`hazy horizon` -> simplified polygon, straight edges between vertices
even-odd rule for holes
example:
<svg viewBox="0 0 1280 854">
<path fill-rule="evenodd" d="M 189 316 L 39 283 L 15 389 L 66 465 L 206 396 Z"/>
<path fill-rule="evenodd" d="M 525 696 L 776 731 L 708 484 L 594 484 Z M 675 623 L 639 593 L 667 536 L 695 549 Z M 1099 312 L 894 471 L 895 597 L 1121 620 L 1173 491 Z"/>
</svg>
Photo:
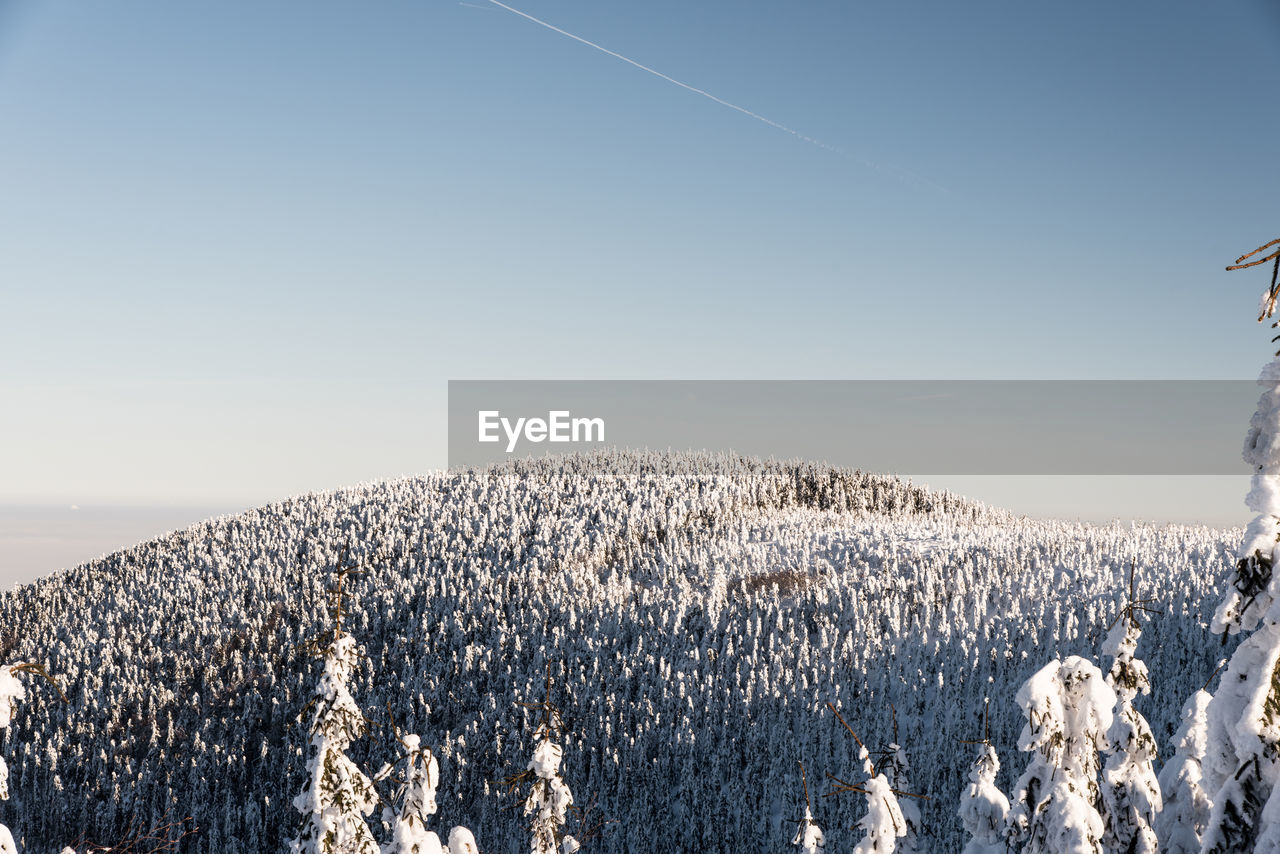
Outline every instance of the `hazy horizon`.
<svg viewBox="0 0 1280 854">
<path fill-rule="evenodd" d="M 911 481 L 950 491 L 1033 518 L 1064 519 L 1103 524 L 1114 521 L 1204 525 L 1220 529 L 1244 526 L 1251 515 L 1242 503 L 1249 477 L 1243 476 L 1187 476 L 1079 477 L 984 476 L 910 477 Z M 265 500 L 202 506 L 118 504 L 71 505 L 67 504 L 0 504 L 0 591 L 64 570 L 218 516 L 237 514 L 290 496 L 282 495 Z M 1069 512 L 1080 505 L 1095 509 L 1088 515 Z M 1201 513 L 1186 512 L 1189 507 L 1202 507 Z"/>
</svg>

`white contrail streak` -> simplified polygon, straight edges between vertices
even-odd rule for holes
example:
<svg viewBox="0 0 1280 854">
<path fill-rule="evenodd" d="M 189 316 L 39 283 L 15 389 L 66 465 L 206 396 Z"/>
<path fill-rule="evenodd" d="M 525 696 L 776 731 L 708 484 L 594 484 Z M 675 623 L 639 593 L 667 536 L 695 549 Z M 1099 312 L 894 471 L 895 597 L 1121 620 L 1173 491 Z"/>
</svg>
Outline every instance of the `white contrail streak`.
<svg viewBox="0 0 1280 854">
<path fill-rule="evenodd" d="M 568 32 L 549 23 L 496 0 L 488 0 L 494 5 L 520 16 L 548 29 L 616 58 L 646 72 L 689 91 L 695 93 L 814 145 L 841 154 L 840 150 L 745 108 L 722 99 L 706 91 L 680 81 L 593 42 Z"/>
</svg>

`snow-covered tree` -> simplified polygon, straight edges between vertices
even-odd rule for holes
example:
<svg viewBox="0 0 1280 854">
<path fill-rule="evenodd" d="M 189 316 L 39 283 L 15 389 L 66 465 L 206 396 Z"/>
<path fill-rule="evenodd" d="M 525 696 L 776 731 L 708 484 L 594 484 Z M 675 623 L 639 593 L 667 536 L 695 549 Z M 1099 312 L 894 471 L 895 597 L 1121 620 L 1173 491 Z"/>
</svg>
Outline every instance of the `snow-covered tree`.
<svg viewBox="0 0 1280 854">
<path fill-rule="evenodd" d="M 1249 633 L 1233 654 L 1208 709 L 1208 734 L 1203 766 L 1205 785 L 1213 806 L 1201 846 L 1206 854 L 1263 850 L 1262 839 L 1273 836 L 1269 824 L 1280 810 L 1280 803 L 1271 806 L 1280 772 L 1280 583 L 1273 571 L 1280 532 L 1280 355 L 1264 367 L 1257 382 L 1264 387 L 1244 442 L 1243 456 L 1254 472 L 1245 504 L 1257 514 L 1247 528 L 1237 556 L 1234 576 L 1213 618 L 1212 627 L 1216 633 Z M 1238 260 L 1236 268 L 1277 260 L 1270 291 L 1264 295 L 1259 320 L 1271 317 L 1277 303 L 1280 252 L 1247 264 L 1240 263 L 1280 241 L 1275 241 Z"/>
<path fill-rule="evenodd" d="M 821 828 L 814 819 L 810 807 L 806 805 L 804 815 L 792 841 L 793 845 L 800 847 L 802 854 L 822 854 L 825 846 L 825 838 Z"/>
<path fill-rule="evenodd" d="M 1011 843 L 1022 845 L 1023 854 L 1101 854 L 1105 824 L 1096 806 L 1099 801 L 1099 751 L 1107 746 L 1106 734 L 1111 725 L 1115 696 L 1097 666 L 1078 656 L 1052 661 L 1031 677 L 1018 691 L 1016 700 L 1027 719 L 1019 741 L 1020 749 L 1031 754 L 1029 764 L 1016 785 L 1014 803 L 1007 820 L 1006 837 Z"/>
<path fill-rule="evenodd" d="M 1007 854 L 1007 846 L 1004 835 L 1005 822 L 1009 809 L 1009 801 L 995 784 L 1000 765 L 995 749 L 988 743 L 982 743 L 977 757 L 969 769 L 969 783 L 961 796 L 958 814 L 970 838 L 962 854 Z"/>
<path fill-rule="evenodd" d="M 862 784 L 868 811 L 856 825 L 865 833 L 862 839 L 853 849 L 853 854 L 893 854 L 898 851 L 899 841 L 905 836 L 907 825 L 898 799 L 884 774 L 874 772 L 867 750 L 862 747 L 860 755 L 869 778 Z"/>
<path fill-rule="evenodd" d="M 1162 806 L 1161 792 L 1153 766 L 1157 753 L 1157 746 L 1147 721 L 1132 705 L 1137 694 L 1150 694 L 1150 686 L 1147 667 L 1135 654 L 1141 631 L 1136 612 L 1145 609 L 1143 601 L 1135 601 L 1131 571 L 1129 601 L 1107 637 L 1103 653 L 1112 657 L 1113 664 L 1106 678 L 1116 697 L 1111 726 L 1107 731 L 1109 754 L 1103 774 L 1102 795 L 1106 825 L 1103 843 L 1106 850 L 1128 854 L 1155 854 L 1159 846 L 1153 826 Z"/>
<path fill-rule="evenodd" d="M 867 811 L 856 826 L 863 831 L 863 838 L 853 849 L 854 854 L 892 854 L 898 850 L 899 842 L 907 833 L 907 824 L 896 794 L 883 773 L 878 772 L 865 745 L 832 703 L 828 701 L 827 706 L 856 742 L 859 749 L 858 755 L 866 781 L 859 785 L 833 777 L 837 784 L 836 791 L 859 792 L 865 796 Z"/>
<path fill-rule="evenodd" d="M 395 805 L 384 808 L 383 819 L 389 829 L 390 839 L 382 848 L 383 854 L 442 854 L 442 844 L 437 834 L 428 829 L 428 818 L 438 810 L 435 795 L 439 780 L 438 762 L 431 750 L 422 748 L 420 737 L 411 733 L 398 737 L 403 753 L 401 760 L 404 764 L 403 777 L 391 803 Z M 389 767 L 378 774 L 379 780 L 390 775 Z"/>
<path fill-rule="evenodd" d="M 503 781 L 509 790 L 529 787 L 522 798 L 522 811 L 529 819 L 531 854 L 572 854 L 581 848 L 579 840 L 564 831 L 568 810 L 575 804 L 572 791 L 559 772 L 564 750 L 557 742 L 562 730 L 562 719 L 559 711 L 550 699 L 552 682 L 548 665 L 544 701 L 526 706 L 538 710 L 538 723 L 534 732 L 535 750 L 525 770 Z"/>
<path fill-rule="evenodd" d="M 444 854 L 480 854 L 480 850 L 471 831 L 464 827 L 455 826 L 450 832 L 447 852 Z"/>
<path fill-rule="evenodd" d="M 366 732 L 367 721 L 351 694 L 348 685 L 362 655 L 353 637 L 340 632 L 325 652 L 323 671 L 317 687 L 310 733 L 311 758 L 307 766 L 307 787 L 294 800 L 294 806 L 303 816 L 303 828 L 290 845 L 290 854 L 380 854 L 365 819 L 378 803 L 372 780 L 345 754 L 351 744 Z"/>
<path fill-rule="evenodd" d="M 381 854 L 365 819 L 372 812 L 378 801 L 373 782 L 345 753 L 351 744 L 366 732 L 368 722 L 350 692 L 349 684 L 363 654 L 354 638 L 342 630 L 342 585 L 347 569 L 338 571 L 332 610 L 334 627 L 315 648 L 323 658 L 323 668 L 311 706 L 313 710 L 309 729 L 311 754 L 307 767 L 306 787 L 292 802 L 302 816 L 302 827 L 297 837 L 289 842 L 289 854 Z"/>
<path fill-rule="evenodd" d="M 1202 850 L 1208 854 L 1252 851 L 1265 824 L 1264 807 L 1275 791 L 1277 749 L 1280 749 L 1280 703 L 1276 702 L 1277 660 L 1280 656 L 1280 623 L 1269 617 L 1237 649 L 1208 708 L 1208 733 L 1203 772 L 1212 807 L 1209 823 L 1202 837 Z"/>
<path fill-rule="evenodd" d="M 910 764 L 904 749 L 896 741 L 896 713 L 894 714 L 895 741 L 889 744 L 881 756 L 877 767 L 884 776 L 892 791 L 903 793 L 913 793 L 914 789 L 911 783 Z M 916 854 L 922 827 L 920 808 L 912 797 L 904 797 L 898 800 L 898 805 L 906 825 L 906 830 L 899 841 L 895 850 L 899 854 Z"/>
<path fill-rule="evenodd" d="M 447 472 L 305 496 L 206 522 L 0 596 L 0 663 L 42 655 L 68 675 L 69 707 L 36 705 L 44 687 L 21 675 L 28 694 L 0 747 L 12 773 L 0 816 L 26 851 L 49 854 L 76 838 L 121 840 L 130 820 L 154 828 L 167 812 L 191 815 L 204 848 L 282 852 L 301 824 L 293 805 L 310 752 L 305 718 L 288 750 L 291 717 L 311 698 L 322 661 L 300 682 L 296 668 L 275 667 L 329 624 L 308 593 L 332 580 L 311 570 L 348 541 L 364 573 L 349 581 L 347 628 L 369 655 L 349 686 L 367 717 L 405 720 L 440 761 L 439 810 L 427 826 L 445 840 L 453 823 L 467 824 L 494 852 L 528 851 L 527 819 L 488 792 L 495 760 L 522 772 L 531 756 L 533 716 L 517 744 L 502 713 L 540 684 L 546 656 L 561 658 L 584 690 L 574 698 L 574 738 L 564 738 L 562 772 L 582 808 L 590 779 L 618 825 L 590 847 L 573 814 L 566 828 L 596 854 L 641 850 L 789 850 L 803 809 L 786 813 L 791 823 L 761 825 L 793 782 L 796 751 L 830 755 L 828 725 L 801 712 L 819 693 L 860 711 L 860 726 L 889 738 L 891 701 L 911 722 L 928 721 L 927 737 L 905 737 L 915 786 L 965 772 L 951 748 L 986 693 L 1007 698 L 992 707 L 992 731 L 1015 746 L 1023 712 L 1011 702 L 1021 683 L 1051 657 L 1034 650 L 1084 648 L 1101 620 L 1111 568 L 1139 548 L 1162 568 L 1156 594 L 1168 618 L 1144 624 L 1140 647 L 1156 695 L 1176 695 L 1177 703 L 1142 708 L 1158 738 L 1177 729 L 1180 705 L 1231 650 L 1204 643 L 1200 625 L 1220 599 L 1222 532 L 1196 526 L 1101 526 L 1023 519 L 876 475 L 802 464 L 627 454 L 513 463 L 485 472 Z M 968 837 L 954 813 L 966 779 L 957 775 L 949 796 L 920 801 L 926 852 L 960 852 Z M 396 744 L 372 730 L 347 751 L 368 772 L 397 757 Z M 864 802 L 858 793 L 837 846 L 834 812 L 812 810 L 834 850 L 848 854 Z M 797 564 L 809 569 L 777 592 L 757 583 Z M 1024 768 L 998 747 L 1006 796 Z M 378 843 L 386 843 L 380 806 L 367 819 Z M 714 570 L 720 578 L 715 612 L 705 595 Z M 428 705 L 448 714 L 416 724 Z"/>
<path fill-rule="evenodd" d="M 531 854 L 571 854 L 580 847 L 572 835 L 564 834 L 567 811 L 573 804 L 573 794 L 559 773 L 563 754 L 561 746 L 553 741 L 556 728 L 551 724 L 539 725 L 534 737 L 537 744 L 528 766 L 534 778 L 523 804 L 523 812 L 531 818 Z"/>
<path fill-rule="evenodd" d="M 801 848 L 801 854 L 823 854 L 825 843 L 825 837 L 820 827 L 813 818 L 804 766 L 800 763 L 802 783 L 805 799 L 805 807 L 803 817 L 792 840 L 792 844 Z"/>
<path fill-rule="evenodd" d="M 18 705 L 26 696 L 25 686 L 15 677 L 14 668 L 8 667 L 0 667 L 0 733 L 9 727 Z M 0 854 L 16 854 L 17 849 L 11 833 L 5 825 L 0 824 Z M 8 785 L 8 769 L 3 757 L 0 757 L 0 800 L 7 800 L 9 796 Z"/>
<path fill-rule="evenodd" d="M 1174 739 L 1175 753 L 1162 769 L 1158 778 L 1165 804 L 1157 819 L 1156 830 L 1163 854 L 1198 854 L 1201 849 L 1201 838 L 1207 824 L 1212 806 L 1204 789 L 1202 771 L 1208 727 L 1207 711 L 1212 696 L 1203 688 L 1189 698 L 1182 711 L 1182 723 Z"/>
<path fill-rule="evenodd" d="M 382 847 L 382 854 L 476 854 L 478 849 L 469 828 L 457 826 L 451 830 L 449 846 L 443 845 L 437 833 L 428 828 L 429 817 L 437 812 L 436 793 L 439 781 L 439 764 L 432 751 L 422 747 L 420 736 L 396 732 L 402 755 L 396 764 L 385 767 L 375 775 L 375 782 L 392 778 L 397 766 L 404 764 L 403 777 L 395 778 L 398 785 L 383 813 L 383 821 L 390 837 Z"/>
<path fill-rule="evenodd" d="M 52 685 L 65 703 L 66 697 L 41 664 L 23 662 L 6 666 L 0 666 L 0 737 L 6 731 L 14 719 L 18 706 L 26 697 L 26 688 L 18 678 L 20 674 L 36 675 L 42 677 Z M 0 854 L 16 854 L 17 848 L 11 832 L 4 824 L 0 823 Z M 9 796 L 9 772 L 5 760 L 0 755 L 0 801 L 7 800 Z"/>
</svg>

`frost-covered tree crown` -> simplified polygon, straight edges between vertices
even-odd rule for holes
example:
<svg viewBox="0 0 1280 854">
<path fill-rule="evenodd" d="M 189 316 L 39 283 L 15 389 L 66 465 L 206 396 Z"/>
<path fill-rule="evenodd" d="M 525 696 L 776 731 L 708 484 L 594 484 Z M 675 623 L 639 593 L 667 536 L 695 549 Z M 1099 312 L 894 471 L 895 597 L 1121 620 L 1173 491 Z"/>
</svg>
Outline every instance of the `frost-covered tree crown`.
<svg viewBox="0 0 1280 854">
<path fill-rule="evenodd" d="M 920 808 L 915 798 L 916 792 L 912 781 L 911 766 L 905 750 L 898 742 L 899 737 L 896 708 L 891 705 L 891 712 L 893 720 L 893 740 L 880 751 L 875 766 L 884 776 L 890 788 L 898 797 L 898 802 L 905 824 L 905 832 L 895 848 L 896 854 L 917 854 L 923 829 Z"/>
<path fill-rule="evenodd" d="M 996 777 L 1000 769 L 999 759 L 993 746 L 988 742 L 983 742 L 968 772 L 968 784 L 961 795 L 958 814 L 969 837 L 962 854 L 1006 854 L 1005 825 L 1010 805 L 1008 799 L 996 786 Z"/>
<path fill-rule="evenodd" d="M 829 774 L 835 785 L 833 792 L 857 792 L 865 797 L 866 812 L 856 826 L 863 836 L 853 849 L 854 854 L 891 854 L 902 851 L 902 844 L 910 831 L 898 796 L 915 796 L 894 789 L 885 773 L 877 768 L 870 753 L 856 732 L 830 701 L 826 706 L 851 737 L 858 748 L 856 756 L 865 780 L 859 785 Z"/>
<path fill-rule="evenodd" d="M 292 802 L 303 818 L 303 827 L 289 849 L 294 854 L 380 854 L 365 818 L 376 808 L 378 798 L 371 780 L 346 753 L 354 741 L 367 731 L 366 719 L 350 692 L 349 683 L 358 666 L 361 653 L 354 639 L 348 634 L 338 634 L 328 645 L 316 692 L 309 730 L 310 759 L 306 787 Z"/>
<path fill-rule="evenodd" d="M 1208 713 L 1211 695 L 1201 688 L 1188 699 L 1182 711 L 1182 723 L 1173 740 L 1175 752 L 1159 773 L 1158 781 L 1165 802 L 1155 825 L 1164 854 L 1199 854 L 1203 835 L 1207 826 L 1212 805 L 1204 784 L 1203 763 L 1207 747 Z"/>
<path fill-rule="evenodd" d="M 1213 631 L 1245 636 L 1232 655 L 1208 706 L 1204 757 L 1199 769 L 1182 762 L 1183 783 L 1190 783 L 1198 770 L 1202 772 L 1203 791 L 1212 807 L 1200 843 L 1205 854 L 1280 850 L 1280 761 L 1280 582 L 1273 570 L 1280 533 L 1280 356 L 1279 352 L 1261 371 L 1258 382 L 1263 389 L 1244 441 L 1243 458 L 1254 470 L 1246 503 L 1256 514 L 1239 546 L 1234 575 L 1224 592 L 1212 624 Z M 1280 251 L 1244 264 L 1280 241 L 1274 241 L 1240 258 L 1230 269 L 1241 269 L 1274 260 L 1271 287 L 1263 299 L 1259 322 L 1273 315 L 1280 289 Z M 1184 793 L 1182 808 L 1191 814 L 1179 825 L 1185 837 L 1195 825 L 1197 793 L 1193 789 Z"/>
<path fill-rule="evenodd" d="M 16 676 L 14 667 L 0 667 L 0 735 L 7 729 L 15 716 L 18 705 L 26 696 L 26 689 Z M 0 854 L 16 854 L 16 845 L 10 831 L 4 824 L 0 824 Z M 0 755 L 0 800 L 8 800 L 9 796 L 8 780 L 9 772 L 4 758 Z"/>
<path fill-rule="evenodd" d="M 533 734 L 534 750 L 525 770 L 506 779 L 504 785 L 508 791 L 521 791 L 521 811 L 527 817 L 531 854 L 573 854 L 581 848 L 580 842 L 565 830 L 568 812 L 574 805 L 573 793 L 561 774 L 563 749 L 559 743 L 563 735 L 563 719 L 559 709 L 551 702 L 552 682 L 550 663 L 546 669 L 544 696 L 541 702 L 519 704 L 537 714 L 537 723 Z"/>
<path fill-rule="evenodd" d="M 310 751 L 305 788 L 293 799 L 293 806 L 302 816 L 302 828 L 289 847 L 290 854 L 381 854 L 365 818 L 372 812 L 379 800 L 372 781 L 347 754 L 348 748 L 368 730 L 368 721 L 350 691 L 350 685 L 364 655 L 353 637 L 342 630 L 343 602 L 343 584 L 349 569 L 341 566 L 337 572 L 331 607 L 332 631 L 326 633 L 315 646 L 322 658 L 323 666 L 310 707 L 309 742 Z"/>
<path fill-rule="evenodd" d="M 437 812 L 436 793 L 439 782 L 439 762 L 430 750 L 422 747 L 420 737 L 415 734 L 403 734 L 397 739 L 403 750 L 401 761 L 404 766 L 398 788 L 392 797 L 393 806 L 389 804 L 383 811 L 384 824 L 388 825 L 392 839 L 384 849 L 384 854 L 427 854 L 430 845 L 440 846 L 438 836 L 428 829 L 429 818 Z M 378 780 L 390 777 L 395 770 L 394 766 L 387 766 L 374 778 Z"/>
<path fill-rule="evenodd" d="M 3 736 L 14 720 L 20 703 L 27 698 L 27 689 L 18 677 L 22 675 L 38 675 L 50 683 L 64 702 L 66 698 L 57 684 L 41 664 L 30 662 L 20 662 L 10 665 L 0 666 L 0 744 L 4 741 Z M 0 822 L 0 854 L 16 854 L 17 848 L 10 829 Z M 9 800 L 9 770 L 3 756 L 0 756 L 0 801 Z"/>
<path fill-rule="evenodd" d="M 1156 819 L 1163 806 L 1163 798 L 1153 765 L 1158 756 L 1156 741 L 1146 720 L 1132 705 L 1137 696 L 1150 694 L 1151 688 L 1147 668 L 1136 652 L 1141 633 L 1139 615 L 1155 613 L 1148 600 L 1138 599 L 1134 591 L 1134 566 L 1131 562 L 1128 600 L 1109 633 L 1102 652 L 1113 660 L 1106 678 L 1116 697 L 1111 724 L 1106 734 L 1109 745 L 1104 749 L 1108 756 L 1103 772 L 1102 799 L 1106 828 L 1103 843 L 1107 851 L 1122 851 L 1128 854 L 1156 854 L 1159 848 L 1155 829 Z"/>
<path fill-rule="evenodd" d="M 1019 743 L 1020 749 L 1030 754 L 1027 768 L 1016 784 L 1014 802 L 1007 821 L 1006 837 L 1026 854 L 1102 854 L 1104 823 L 1096 807 L 1099 801 L 1099 750 L 1105 749 L 1116 698 L 1097 666 L 1080 656 L 1072 656 L 1049 663 L 1031 677 L 1017 693 L 1016 700 L 1027 718 Z"/>
<path fill-rule="evenodd" d="M 807 780 L 807 774 L 802 761 L 798 762 L 804 799 L 804 812 L 791 843 L 801 849 L 801 854 L 823 854 L 825 846 L 825 837 L 821 828 L 814 818 Z"/>
</svg>

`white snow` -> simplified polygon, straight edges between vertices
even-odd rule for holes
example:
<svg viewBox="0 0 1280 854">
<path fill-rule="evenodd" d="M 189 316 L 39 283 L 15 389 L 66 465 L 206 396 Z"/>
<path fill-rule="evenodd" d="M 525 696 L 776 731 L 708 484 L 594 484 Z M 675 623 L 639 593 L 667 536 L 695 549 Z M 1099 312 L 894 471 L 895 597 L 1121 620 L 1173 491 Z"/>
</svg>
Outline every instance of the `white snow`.
<svg viewBox="0 0 1280 854">
<path fill-rule="evenodd" d="M 1106 732 L 1110 726 L 1116 698 L 1097 666 L 1077 655 L 1053 661 L 1036 672 L 1018 692 L 1016 699 L 1028 720 L 1019 740 L 1019 748 L 1031 754 L 1028 766 L 1016 784 L 1014 802 L 1007 821 L 1007 838 L 1023 845 L 1023 854 L 1102 854 L 1101 841 L 1106 825 L 1094 805 L 1098 800 L 1099 750 L 1107 747 Z"/>
<path fill-rule="evenodd" d="M 574 802 L 571 790 L 559 773 L 563 753 L 560 746 L 551 741 L 552 733 L 548 727 L 541 725 L 535 735 L 538 742 L 528 766 L 536 778 L 524 803 L 524 813 L 531 816 L 531 851 L 535 854 L 570 854 L 578 849 L 578 843 L 573 837 L 563 833 L 567 812 Z"/>
<path fill-rule="evenodd" d="M 481 854 L 471 831 L 464 827 L 456 826 L 449 833 L 448 854 Z"/>
<path fill-rule="evenodd" d="M 822 854 L 825 846 L 825 838 L 823 832 L 814 819 L 810 808 L 806 806 L 804 816 L 791 843 L 801 848 L 801 854 Z"/>
<path fill-rule="evenodd" d="M 315 709 L 310 731 L 311 758 L 307 767 L 309 780 L 306 788 L 292 802 L 304 818 L 304 828 L 290 844 L 291 854 L 381 854 L 364 817 L 373 811 L 378 799 L 372 781 L 345 753 L 355 739 L 363 735 L 367 727 L 364 716 L 347 687 L 362 654 L 353 637 L 344 633 L 336 636 L 325 653 L 323 670 L 315 696 Z"/>
<path fill-rule="evenodd" d="M 437 812 L 436 794 L 439 778 L 438 762 L 432 751 L 421 748 L 421 738 L 415 734 L 405 734 L 398 737 L 402 752 L 402 760 L 405 765 L 403 782 L 393 797 L 394 808 L 389 805 L 384 811 L 384 822 L 390 826 L 391 839 L 382 848 L 382 854 L 441 854 L 442 848 L 438 835 L 428 828 L 429 817 Z"/>
<path fill-rule="evenodd" d="M 26 695 L 25 688 L 14 674 L 14 670 L 18 665 L 4 667 L 0 665 L 0 736 L 6 730 L 14 718 L 18 704 Z M 5 825 L 0 824 L 0 854 L 16 854 L 16 847 L 10 831 Z M 9 796 L 8 780 L 9 772 L 4 759 L 0 756 L 0 800 L 7 800 Z"/>
<path fill-rule="evenodd" d="M 7 728 L 16 713 L 17 706 L 26 696 L 26 688 L 14 674 L 11 667 L 0 667 L 0 730 Z"/>
<path fill-rule="evenodd" d="M 969 784 L 961 795 L 958 814 L 970 838 L 962 854 L 1006 854 L 1007 848 L 1004 835 L 1006 818 L 1010 805 L 1008 799 L 997 787 L 995 781 L 1000 765 L 995 749 L 989 744 L 983 744 L 977 757 L 969 769 Z"/>
<path fill-rule="evenodd" d="M 1161 791 L 1152 765 L 1159 751 L 1146 719 L 1133 706 L 1134 697 L 1151 693 L 1146 665 L 1135 656 L 1141 630 L 1132 612 L 1127 612 L 1114 624 L 1103 650 L 1114 659 L 1106 680 L 1116 696 L 1111 725 L 1107 731 L 1108 747 L 1104 748 L 1108 755 L 1103 774 L 1102 792 L 1106 827 L 1103 843 L 1108 851 L 1120 851 L 1129 854 L 1155 854 L 1159 848 L 1154 825 L 1163 805 Z"/>
<path fill-rule="evenodd" d="M 1202 838 L 1212 806 L 1204 787 L 1202 764 L 1207 745 L 1209 693 L 1200 689 L 1188 699 L 1182 711 L 1182 724 L 1174 738 L 1175 754 L 1163 767 L 1158 778 L 1165 802 L 1157 822 L 1157 833 L 1166 854 L 1199 854 Z"/>
<path fill-rule="evenodd" d="M 897 850 L 898 842 L 907 832 L 906 823 L 897 799 L 884 775 L 879 773 L 863 783 L 866 793 L 867 812 L 857 825 L 865 835 L 853 848 L 853 854 L 891 854 Z"/>
</svg>

